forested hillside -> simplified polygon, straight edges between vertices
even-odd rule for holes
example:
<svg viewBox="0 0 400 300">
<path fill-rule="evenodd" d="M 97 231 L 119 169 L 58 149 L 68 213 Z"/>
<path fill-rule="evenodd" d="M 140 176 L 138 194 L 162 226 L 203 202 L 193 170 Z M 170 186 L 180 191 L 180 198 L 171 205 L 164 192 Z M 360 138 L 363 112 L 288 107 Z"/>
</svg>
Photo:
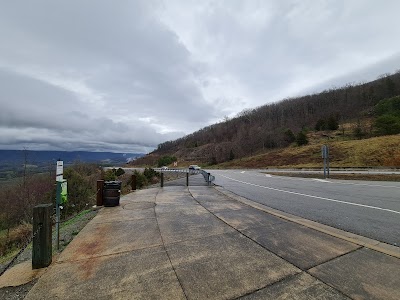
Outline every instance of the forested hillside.
<svg viewBox="0 0 400 300">
<path fill-rule="evenodd" d="M 340 88 L 327 90 L 317 94 L 288 99 L 256 108 L 242 111 L 237 117 L 212 125 L 179 139 L 160 144 L 156 150 L 136 162 L 136 164 L 154 164 L 159 157 L 165 155 L 174 155 L 180 160 L 197 162 L 211 165 L 264 152 L 269 149 L 281 148 L 293 144 L 301 145 L 308 143 L 307 137 L 311 132 L 322 131 L 329 136 L 329 132 L 335 130 L 335 135 L 342 135 L 343 140 L 367 138 L 374 136 L 400 133 L 400 106 L 398 109 L 399 115 L 396 114 L 396 107 L 400 105 L 400 85 L 400 72 L 391 75 L 387 74 L 372 82 L 354 85 L 350 84 Z"/>
</svg>

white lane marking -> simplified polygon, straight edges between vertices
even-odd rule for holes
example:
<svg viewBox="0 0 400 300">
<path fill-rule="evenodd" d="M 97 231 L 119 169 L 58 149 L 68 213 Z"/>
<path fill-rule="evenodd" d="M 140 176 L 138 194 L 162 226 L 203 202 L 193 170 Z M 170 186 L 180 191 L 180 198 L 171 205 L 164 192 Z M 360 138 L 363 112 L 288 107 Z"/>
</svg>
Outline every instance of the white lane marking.
<svg viewBox="0 0 400 300">
<path fill-rule="evenodd" d="M 361 186 L 378 187 L 391 188 L 400 189 L 400 186 L 386 185 L 373 184 L 359 183 L 341 182 L 337 180 L 332 180 L 331 178 L 331 181 L 326 181 L 334 184 L 353 185 L 357 186 Z M 297 177 L 293 177 L 277 175 L 273 177 L 276 179 L 279 179 L 299 181 L 309 181 L 316 180 L 318 179 L 303 178 Z M 258 176 L 263 177 L 262 175 L 255 175 L 253 176 Z"/>
<path fill-rule="evenodd" d="M 242 173 L 242 174 L 246 172 L 244 171 L 239 172 Z"/>
<path fill-rule="evenodd" d="M 334 202 L 340 203 L 357 206 L 369 208 L 379 210 L 386 211 L 398 214 L 400 214 L 400 212 L 394 210 L 383 208 L 372 206 L 355 203 L 333 199 L 322 197 L 311 195 L 304 194 L 291 191 L 278 189 L 259 185 L 246 182 L 238 180 L 222 175 L 221 176 L 226 178 L 240 183 L 258 187 L 262 188 L 276 191 L 286 193 L 302 196 L 307 197 L 324 200 Z"/>
<path fill-rule="evenodd" d="M 273 176 L 269 174 L 265 174 L 265 177 L 271 177 Z"/>
<path fill-rule="evenodd" d="M 400 189 L 400 186 L 381 185 L 375 184 L 369 184 L 357 183 L 341 182 L 335 181 L 331 181 L 331 183 L 338 184 L 348 185 L 365 186 L 376 187 L 393 188 Z"/>
<path fill-rule="evenodd" d="M 330 181 L 321 179 L 314 178 L 313 180 L 320 182 L 323 182 L 330 183 Z"/>
</svg>

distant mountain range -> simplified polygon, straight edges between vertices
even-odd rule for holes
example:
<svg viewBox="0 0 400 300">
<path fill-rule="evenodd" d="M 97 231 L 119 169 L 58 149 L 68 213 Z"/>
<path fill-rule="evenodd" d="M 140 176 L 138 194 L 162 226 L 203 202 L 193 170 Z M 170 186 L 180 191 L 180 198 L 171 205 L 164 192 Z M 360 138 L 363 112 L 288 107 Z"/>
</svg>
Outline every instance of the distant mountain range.
<svg viewBox="0 0 400 300">
<path fill-rule="evenodd" d="M 65 151 L 35 151 L 27 150 L 27 153 L 22 150 L 0 150 L 0 167 L 9 166 L 19 166 L 24 164 L 26 154 L 26 158 L 27 164 L 41 166 L 45 164 L 54 163 L 59 159 L 63 160 L 65 165 L 70 164 L 76 161 L 97 163 L 109 165 L 118 165 L 126 163 L 144 155 L 141 153 L 122 153 L 100 152 L 72 151 L 71 152 Z"/>
</svg>

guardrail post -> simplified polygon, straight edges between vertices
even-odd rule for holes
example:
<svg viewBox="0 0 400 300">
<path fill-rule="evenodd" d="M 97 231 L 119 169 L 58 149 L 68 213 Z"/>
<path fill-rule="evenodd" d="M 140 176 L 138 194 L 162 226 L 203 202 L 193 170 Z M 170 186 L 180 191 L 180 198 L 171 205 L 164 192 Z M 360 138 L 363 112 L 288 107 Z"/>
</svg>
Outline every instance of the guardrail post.
<svg viewBox="0 0 400 300">
<path fill-rule="evenodd" d="M 52 261 L 52 227 L 51 216 L 53 209 L 53 204 L 41 204 L 34 207 L 33 210 L 33 234 L 32 263 L 32 268 L 35 269 L 46 267 L 50 265 Z"/>
<path fill-rule="evenodd" d="M 104 184 L 104 180 L 97 180 L 97 190 L 96 205 L 98 206 L 102 206 L 103 204 L 103 194 Z"/>
<path fill-rule="evenodd" d="M 136 176 L 134 173 L 131 178 L 131 188 L 132 190 L 136 190 Z"/>
<path fill-rule="evenodd" d="M 164 185 L 164 174 L 165 173 L 161 172 L 161 187 L 165 186 Z"/>
<path fill-rule="evenodd" d="M 187 171 L 186 176 L 186 186 L 189 186 L 189 174 Z"/>
</svg>

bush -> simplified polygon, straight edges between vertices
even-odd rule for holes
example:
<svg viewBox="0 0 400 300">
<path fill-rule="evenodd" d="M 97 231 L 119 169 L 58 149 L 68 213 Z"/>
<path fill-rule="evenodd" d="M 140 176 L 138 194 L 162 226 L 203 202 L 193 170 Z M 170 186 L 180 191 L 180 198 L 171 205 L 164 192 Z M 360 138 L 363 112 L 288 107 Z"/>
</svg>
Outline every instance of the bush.
<svg viewBox="0 0 400 300">
<path fill-rule="evenodd" d="M 125 174 L 125 172 L 122 168 L 118 168 L 115 173 L 116 176 L 118 177 L 124 174 Z"/>
<path fill-rule="evenodd" d="M 133 174 L 136 175 L 136 187 L 139 189 L 148 185 L 148 180 L 146 176 L 142 173 L 136 170 L 135 170 Z"/>
<path fill-rule="evenodd" d="M 319 131 L 322 130 L 336 130 L 339 128 L 338 117 L 334 115 L 330 115 L 327 119 L 319 119 L 316 124 L 315 126 L 315 130 Z"/>
<path fill-rule="evenodd" d="M 400 133 L 400 117 L 398 117 L 394 115 L 389 114 L 385 114 L 377 118 L 374 124 L 377 134 L 382 135 L 389 135 L 396 134 Z"/>
<path fill-rule="evenodd" d="M 326 126 L 328 130 L 337 130 L 339 127 L 339 125 L 337 117 L 336 117 L 332 115 L 327 119 Z"/>
<path fill-rule="evenodd" d="M 326 128 L 326 124 L 325 120 L 321 119 L 319 119 L 316 124 L 315 126 L 315 130 L 319 131 L 321 130 L 325 130 Z"/>
<path fill-rule="evenodd" d="M 81 164 L 74 164 L 73 166 L 69 167 L 64 170 L 64 178 L 67 179 L 68 185 L 68 202 L 64 205 L 64 209 L 63 213 L 65 217 L 74 213 L 78 212 L 82 210 L 89 205 L 94 205 L 97 191 L 97 180 L 100 179 L 100 174 L 99 170 L 95 165 Z M 106 175 L 109 171 L 113 170 L 107 170 Z"/>
<path fill-rule="evenodd" d="M 295 142 L 296 138 L 293 132 L 291 131 L 293 130 L 288 129 L 284 131 L 284 140 L 289 143 Z"/>
<path fill-rule="evenodd" d="M 302 131 L 301 131 L 297 134 L 296 141 L 296 142 L 298 146 L 307 145 L 309 141 L 308 140 L 306 134 Z"/>
<path fill-rule="evenodd" d="M 235 159 L 235 155 L 234 154 L 233 149 L 230 150 L 229 159 L 230 161 L 234 159 Z"/>
<path fill-rule="evenodd" d="M 365 133 L 363 132 L 361 127 L 359 126 L 358 126 L 354 128 L 353 131 L 353 135 L 358 139 L 360 139 L 365 136 Z"/>
<path fill-rule="evenodd" d="M 143 171 L 144 176 L 149 180 L 147 181 L 151 181 L 154 177 L 160 177 L 160 173 L 151 168 L 145 168 L 144 173 Z"/>
<path fill-rule="evenodd" d="M 400 96 L 382 100 L 375 106 L 375 111 L 378 116 L 381 116 L 387 114 L 398 116 L 400 116 Z"/>
<path fill-rule="evenodd" d="M 107 181 L 115 181 L 117 179 L 116 170 L 114 169 L 108 169 L 108 170 L 104 172 L 104 180 Z"/>
<path fill-rule="evenodd" d="M 173 156 L 165 156 L 161 157 L 158 161 L 157 166 L 160 167 L 169 165 L 174 162 L 177 161 L 177 158 Z"/>
</svg>

